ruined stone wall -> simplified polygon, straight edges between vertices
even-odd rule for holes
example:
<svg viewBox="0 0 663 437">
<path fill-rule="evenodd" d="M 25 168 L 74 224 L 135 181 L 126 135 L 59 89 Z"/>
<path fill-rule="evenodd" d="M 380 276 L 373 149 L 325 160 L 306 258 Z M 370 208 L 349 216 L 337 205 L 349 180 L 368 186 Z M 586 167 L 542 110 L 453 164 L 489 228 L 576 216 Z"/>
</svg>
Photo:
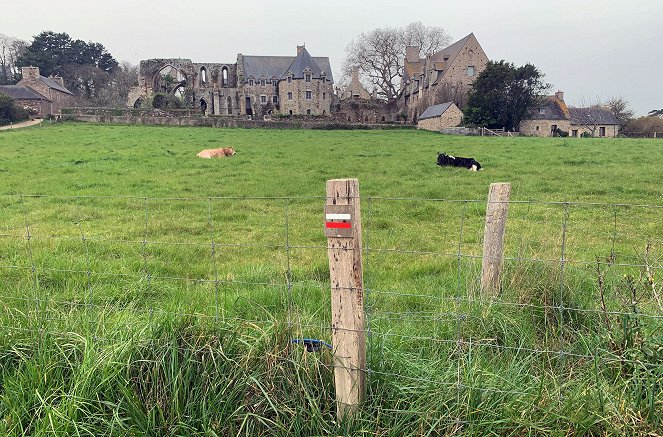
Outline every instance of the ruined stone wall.
<svg viewBox="0 0 663 437">
<path fill-rule="evenodd" d="M 376 101 L 358 100 L 354 99 L 352 100 L 343 100 L 337 103 L 332 112 L 332 118 L 340 122 L 351 123 L 392 123 L 396 121 L 396 116 L 398 112 L 398 107 L 394 104 L 389 104 L 385 102 Z"/>
</svg>

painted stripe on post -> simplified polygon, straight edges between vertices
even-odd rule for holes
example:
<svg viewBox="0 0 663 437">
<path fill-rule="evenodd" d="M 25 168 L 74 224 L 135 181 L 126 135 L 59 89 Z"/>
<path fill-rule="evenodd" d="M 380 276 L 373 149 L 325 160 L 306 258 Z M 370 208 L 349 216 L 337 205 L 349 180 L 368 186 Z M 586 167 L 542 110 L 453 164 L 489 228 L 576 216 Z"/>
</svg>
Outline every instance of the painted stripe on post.
<svg viewBox="0 0 663 437">
<path fill-rule="evenodd" d="M 337 214 L 329 213 L 331 214 L 326 214 L 326 220 L 350 220 L 351 218 L 351 214 Z"/>
<path fill-rule="evenodd" d="M 351 223 L 335 222 L 326 222 L 325 224 L 326 228 L 337 229 L 350 229 L 351 227 Z"/>
</svg>

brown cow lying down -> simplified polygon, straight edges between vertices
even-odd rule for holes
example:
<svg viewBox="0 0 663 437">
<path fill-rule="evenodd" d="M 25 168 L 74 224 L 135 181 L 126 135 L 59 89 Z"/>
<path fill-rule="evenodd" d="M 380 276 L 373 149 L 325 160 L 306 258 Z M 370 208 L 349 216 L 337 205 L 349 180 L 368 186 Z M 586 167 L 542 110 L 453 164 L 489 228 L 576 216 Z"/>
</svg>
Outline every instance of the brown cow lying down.
<svg viewBox="0 0 663 437">
<path fill-rule="evenodd" d="M 198 157 L 203 158 L 208 158 L 223 157 L 235 155 L 236 153 L 233 147 L 224 147 L 226 148 L 210 149 L 206 149 L 197 154 Z"/>
</svg>

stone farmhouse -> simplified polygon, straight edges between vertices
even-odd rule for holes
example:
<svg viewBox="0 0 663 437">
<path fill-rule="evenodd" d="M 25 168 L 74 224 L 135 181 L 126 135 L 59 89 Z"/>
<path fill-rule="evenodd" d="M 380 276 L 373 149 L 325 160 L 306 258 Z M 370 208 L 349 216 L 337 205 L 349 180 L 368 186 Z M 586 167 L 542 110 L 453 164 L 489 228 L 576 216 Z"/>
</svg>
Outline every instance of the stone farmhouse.
<svg viewBox="0 0 663 437">
<path fill-rule="evenodd" d="M 236 63 L 194 63 L 188 59 L 153 59 L 140 61 L 139 85 L 129 92 L 128 106 L 140 107 L 143 102 L 158 93 L 175 94 L 208 115 L 232 115 L 265 116 L 274 114 L 291 115 L 330 115 L 333 97 L 333 77 L 328 57 L 312 57 L 304 46 L 297 46 L 296 56 L 253 56 L 238 54 Z"/>
<path fill-rule="evenodd" d="M 415 46 L 406 47 L 403 78 L 399 100 L 399 107 L 403 108 L 409 115 L 409 119 L 414 120 L 428 107 L 435 104 L 451 101 L 462 107 L 468 91 L 478 75 L 485 69 L 489 60 L 473 32 L 462 39 L 439 51 L 420 59 L 420 48 Z"/>
<path fill-rule="evenodd" d="M 572 137 L 588 136 L 597 137 L 616 137 L 619 133 L 619 121 L 608 109 L 599 107 L 581 108 L 568 107 L 564 100 L 564 93 L 559 91 L 553 95 L 544 97 L 541 105 L 526 119 L 520 122 L 519 131 L 525 135 L 545 137 L 568 135 Z"/>
<path fill-rule="evenodd" d="M 7 95 L 16 101 L 17 105 L 24 108 L 29 108 L 35 117 L 42 118 L 46 117 L 51 114 L 59 114 L 62 107 L 70 106 L 73 94 L 64 86 L 63 79 L 59 77 L 45 77 L 41 75 L 38 67 L 22 67 L 22 80 L 15 85 L 0 86 L 0 93 Z"/>
</svg>

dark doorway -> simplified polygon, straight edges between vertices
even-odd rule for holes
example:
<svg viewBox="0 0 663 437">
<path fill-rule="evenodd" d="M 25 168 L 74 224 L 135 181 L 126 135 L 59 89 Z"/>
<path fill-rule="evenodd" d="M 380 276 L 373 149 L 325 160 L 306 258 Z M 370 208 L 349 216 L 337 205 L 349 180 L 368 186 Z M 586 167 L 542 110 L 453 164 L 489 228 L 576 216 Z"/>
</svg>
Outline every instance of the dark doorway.
<svg viewBox="0 0 663 437">
<path fill-rule="evenodd" d="M 251 103 L 251 97 L 247 96 L 246 99 L 246 115 L 253 115 L 253 113 Z"/>
<path fill-rule="evenodd" d="M 200 99 L 200 109 L 202 113 L 206 113 L 207 109 L 207 103 L 204 99 Z"/>
</svg>

